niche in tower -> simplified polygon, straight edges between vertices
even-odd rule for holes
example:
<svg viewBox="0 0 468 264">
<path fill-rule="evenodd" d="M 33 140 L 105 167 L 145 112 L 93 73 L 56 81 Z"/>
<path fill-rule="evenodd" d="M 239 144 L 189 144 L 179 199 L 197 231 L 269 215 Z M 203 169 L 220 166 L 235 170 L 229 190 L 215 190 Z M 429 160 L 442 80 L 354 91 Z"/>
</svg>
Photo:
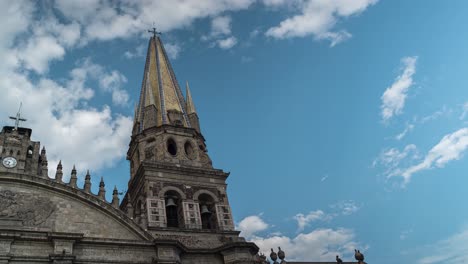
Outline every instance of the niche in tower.
<svg viewBox="0 0 468 264">
<path fill-rule="evenodd" d="M 200 206 L 201 219 L 202 223 L 202 229 L 208 230 L 212 230 L 216 229 L 216 218 L 215 203 L 213 197 L 208 194 L 204 193 L 198 197 L 198 201 Z"/>
<path fill-rule="evenodd" d="M 180 227 L 181 219 L 181 212 L 180 214 L 181 206 L 181 199 L 179 194 L 175 191 L 170 190 L 166 192 L 164 196 L 166 209 L 166 219 L 167 227 L 171 227 L 176 228 Z"/>
<path fill-rule="evenodd" d="M 173 156 L 176 156 L 177 154 L 177 145 L 175 141 L 173 140 L 175 139 L 169 138 L 166 143 L 167 147 L 167 151 Z"/>
</svg>

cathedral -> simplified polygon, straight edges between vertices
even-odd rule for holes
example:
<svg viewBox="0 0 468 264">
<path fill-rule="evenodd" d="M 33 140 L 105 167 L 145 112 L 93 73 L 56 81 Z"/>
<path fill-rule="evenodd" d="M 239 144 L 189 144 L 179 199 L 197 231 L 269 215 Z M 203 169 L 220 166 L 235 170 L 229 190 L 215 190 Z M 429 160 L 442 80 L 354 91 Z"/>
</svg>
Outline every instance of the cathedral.
<svg viewBox="0 0 468 264">
<path fill-rule="evenodd" d="M 226 180 L 230 174 L 213 167 L 205 143 L 196 109 L 188 85 L 184 97 L 159 35 L 155 32 L 149 41 L 138 106 L 135 110 L 134 122 L 127 155 L 130 166 L 128 189 L 120 202 L 118 190 L 114 189 L 111 202 L 105 199 L 106 187 L 101 178 L 98 194 L 91 192 L 91 174 L 86 174 L 83 187 L 77 185 L 77 171 L 64 172 L 59 162 L 55 175 L 49 175 L 46 149 L 37 142 L 31 140 L 32 129 L 19 126 L 19 121 L 23 121 L 19 112 L 15 118 L 17 125 L 3 127 L 0 138 L 0 263 L 29 264 L 49 263 L 62 264 L 134 264 L 171 263 L 195 264 L 255 263 L 258 247 L 239 236 L 239 231 L 235 231 L 231 209 L 228 198 Z M 71 173 L 68 181 L 64 181 L 64 173 Z"/>
</svg>

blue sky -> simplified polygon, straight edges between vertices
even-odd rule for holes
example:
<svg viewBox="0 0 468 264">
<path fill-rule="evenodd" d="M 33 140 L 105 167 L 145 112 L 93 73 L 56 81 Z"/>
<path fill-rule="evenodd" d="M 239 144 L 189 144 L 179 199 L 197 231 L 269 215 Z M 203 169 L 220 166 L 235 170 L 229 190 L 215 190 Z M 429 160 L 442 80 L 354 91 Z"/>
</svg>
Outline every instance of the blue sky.
<svg viewBox="0 0 468 264">
<path fill-rule="evenodd" d="M 33 131 L 33 138 L 46 146 L 53 177 L 55 164 L 61 159 L 67 176 L 73 164 L 77 165 L 82 181 L 87 168 L 91 170 L 95 192 L 100 176 L 104 177 L 109 192 L 114 185 L 124 191 L 130 174 L 125 158 L 132 122 L 134 105 L 138 98 L 149 36 L 146 32 L 154 22 L 163 33 L 162 38 L 180 83 L 189 82 L 210 155 L 216 167 L 230 172 L 228 193 L 238 228 L 246 238 L 255 242 L 264 250 L 279 246 L 285 249 L 289 259 L 333 261 L 336 254 L 344 255 L 344 260 L 351 260 L 354 247 L 362 249 L 370 263 L 444 263 L 468 262 L 468 206 L 465 195 L 468 184 L 465 152 L 468 146 L 468 39 L 464 25 L 468 24 L 466 1 L 391 0 L 250 0 L 122 1 L 112 4 L 108 1 L 87 0 L 83 1 L 43 1 L 40 6 L 31 1 L 0 1 L 0 57 L 3 63 L 0 67 L 0 111 L 4 124 L 11 124 L 6 116 L 16 113 L 19 103 L 23 101 L 23 113 Z"/>
</svg>

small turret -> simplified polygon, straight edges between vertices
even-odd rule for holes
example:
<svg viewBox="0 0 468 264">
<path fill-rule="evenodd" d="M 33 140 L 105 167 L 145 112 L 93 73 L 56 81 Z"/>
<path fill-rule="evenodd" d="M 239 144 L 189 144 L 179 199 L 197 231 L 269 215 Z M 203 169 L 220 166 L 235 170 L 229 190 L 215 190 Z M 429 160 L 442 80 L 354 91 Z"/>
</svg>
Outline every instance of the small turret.
<svg viewBox="0 0 468 264">
<path fill-rule="evenodd" d="M 73 168 L 71 172 L 71 176 L 70 181 L 69 183 L 70 187 L 75 188 L 77 188 L 77 172 L 74 164 L 73 167 Z"/>
<path fill-rule="evenodd" d="M 91 177 L 88 169 L 87 172 L 87 173 L 85 177 L 85 181 L 83 190 L 88 193 L 91 193 Z"/>
<path fill-rule="evenodd" d="M 103 177 L 101 177 L 101 182 L 100 180 L 99 188 L 98 197 L 102 199 L 103 200 L 105 200 L 105 192 L 106 194 L 104 179 L 103 181 Z"/>
<path fill-rule="evenodd" d="M 119 200 L 117 187 L 115 186 L 113 191 L 112 206 L 115 208 L 119 208 L 120 200 Z"/>
<path fill-rule="evenodd" d="M 64 182 L 62 180 L 63 177 L 63 173 L 62 169 L 63 169 L 62 165 L 61 160 L 60 160 L 57 166 L 56 174 L 55 177 L 55 181 L 60 183 Z"/>
<path fill-rule="evenodd" d="M 40 174 L 43 178 L 47 178 L 48 176 L 48 163 L 47 159 L 46 150 L 44 146 L 41 151 L 41 155 L 40 158 L 41 162 L 40 167 Z"/>
<path fill-rule="evenodd" d="M 187 115 L 189 119 L 191 125 L 196 131 L 200 133 L 200 127 L 199 120 L 192 97 L 189 86 L 188 81 L 186 83 L 186 107 Z"/>
</svg>

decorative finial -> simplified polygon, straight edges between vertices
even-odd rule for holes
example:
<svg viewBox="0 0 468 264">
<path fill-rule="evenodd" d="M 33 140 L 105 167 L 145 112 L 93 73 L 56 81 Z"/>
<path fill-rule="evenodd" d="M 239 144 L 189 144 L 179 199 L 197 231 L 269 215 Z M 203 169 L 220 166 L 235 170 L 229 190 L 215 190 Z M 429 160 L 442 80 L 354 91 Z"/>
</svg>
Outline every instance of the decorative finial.
<svg viewBox="0 0 468 264">
<path fill-rule="evenodd" d="M 69 185 L 73 188 L 77 188 L 77 173 L 75 165 L 73 165 L 73 168 L 71 172 L 71 177 L 69 183 Z"/>
<path fill-rule="evenodd" d="M 101 179 L 99 186 L 99 190 L 98 195 L 102 200 L 105 200 L 105 193 L 106 193 L 104 181 L 102 176 Z"/>
<path fill-rule="evenodd" d="M 278 264 L 278 262 L 276 261 L 278 258 L 277 253 L 274 252 L 272 247 L 271 250 L 270 256 L 271 260 L 275 263 L 273 264 Z"/>
<path fill-rule="evenodd" d="M 281 247 L 278 247 L 278 256 L 281 261 L 281 263 L 282 263 L 286 262 L 284 261 L 285 257 L 285 253 L 282 249 L 281 251 Z"/>
<path fill-rule="evenodd" d="M 118 195 L 119 195 L 118 190 L 116 186 L 114 186 L 113 195 L 112 202 L 112 206 L 115 208 L 119 208 L 120 201 Z"/>
<path fill-rule="evenodd" d="M 62 165 L 61 160 L 60 160 L 57 166 L 57 168 L 55 178 L 56 182 L 62 183 L 62 179 L 63 175 L 62 168 L 63 170 Z"/>
<path fill-rule="evenodd" d="M 355 249 L 355 258 L 358 262 L 360 264 L 364 263 L 364 256 L 360 251 Z"/>
<path fill-rule="evenodd" d="M 21 114 L 22 102 L 20 102 L 20 106 L 18 111 L 15 117 L 11 116 L 8 118 L 15 120 L 15 131 L 19 130 L 18 129 L 19 123 L 21 121 L 27 121 L 26 119 L 22 118 L 21 119 Z"/>
<path fill-rule="evenodd" d="M 86 173 L 85 179 L 84 188 L 83 188 L 85 192 L 90 193 L 91 193 L 91 177 L 88 169 L 87 171 L 87 175 Z"/>
<path fill-rule="evenodd" d="M 150 30 L 148 30 L 149 33 L 153 33 L 153 37 L 156 38 L 157 36 L 162 34 L 162 33 L 157 31 L 156 28 L 157 27 L 154 27 Z"/>
</svg>

